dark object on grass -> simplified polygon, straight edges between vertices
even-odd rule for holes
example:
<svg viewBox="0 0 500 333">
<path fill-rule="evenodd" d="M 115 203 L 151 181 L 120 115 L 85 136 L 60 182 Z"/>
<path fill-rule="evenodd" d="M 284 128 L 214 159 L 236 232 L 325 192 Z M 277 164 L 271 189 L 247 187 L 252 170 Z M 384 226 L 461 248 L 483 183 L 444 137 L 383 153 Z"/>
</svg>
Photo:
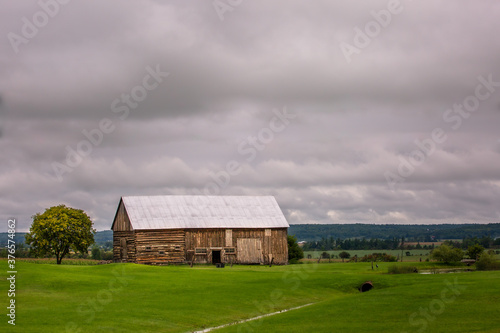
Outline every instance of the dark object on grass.
<svg viewBox="0 0 500 333">
<path fill-rule="evenodd" d="M 391 274 L 401 274 L 418 273 L 418 268 L 414 266 L 404 266 L 396 265 L 392 265 L 388 267 L 388 273 Z"/>
<path fill-rule="evenodd" d="M 370 290 L 374 287 L 372 282 L 371 281 L 367 281 L 365 282 L 360 286 L 359 291 L 361 292 L 365 292 Z"/>
<path fill-rule="evenodd" d="M 470 266 L 470 265 L 475 263 L 477 261 L 474 259 L 462 259 L 461 262 L 466 264 L 466 266 Z"/>
<path fill-rule="evenodd" d="M 225 264 L 223 263 L 217 263 L 216 266 L 218 268 L 224 268 L 225 266 Z"/>
</svg>

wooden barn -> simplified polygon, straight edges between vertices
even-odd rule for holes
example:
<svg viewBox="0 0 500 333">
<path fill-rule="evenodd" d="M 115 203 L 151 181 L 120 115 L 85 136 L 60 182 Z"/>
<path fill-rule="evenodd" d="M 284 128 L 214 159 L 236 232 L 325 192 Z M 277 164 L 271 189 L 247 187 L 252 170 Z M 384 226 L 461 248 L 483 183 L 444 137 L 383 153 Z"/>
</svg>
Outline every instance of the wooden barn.
<svg viewBox="0 0 500 333">
<path fill-rule="evenodd" d="M 206 263 L 275 264 L 288 264 L 287 232 L 288 224 L 274 197 L 270 196 L 128 196 L 121 198 L 111 229 L 113 230 L 113 253 L 115 262 L 130 262 L 148 264 L 193 263 Z"/>
</svg>

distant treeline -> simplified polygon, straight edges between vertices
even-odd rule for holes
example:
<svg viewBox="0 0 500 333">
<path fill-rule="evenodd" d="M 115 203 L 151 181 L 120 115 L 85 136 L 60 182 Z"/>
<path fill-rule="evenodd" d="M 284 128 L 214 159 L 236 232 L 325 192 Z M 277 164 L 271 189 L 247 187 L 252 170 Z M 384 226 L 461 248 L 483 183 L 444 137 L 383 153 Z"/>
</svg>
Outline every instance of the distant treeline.
<svg viewBox="0 0 500 333">
<path fill-rule="evenodd" d="M 25 234 L 27 233 L 16 233 L 14 237 L 14 240 L 17 246 L 16 247 L 20 245 L 25 245 Z M 5 248 L 8 244 L 8 240 L 11 239 L 7 236 L 10 235 L 6 232 L 2 233 L 0 233 L 0 246 L 1 248 Z"/>
<path fill-rule="evenodd" d="M 359 224 L 302 224 L 290 225 L 288 232 L 291 235 L 295 235 L 298 241 L 305 241 L 309 242 L 318 241 L 331 238 L 338 239 L 365 239 L 388 240 L 387 246 L 396 239 L 403 237 L 408 241 L 417 242 L 431 242 L 448 239 L 452 239 L 461 240 L 468 237 L 471 238 L 488 236 L 494 239 L 500 237 L 500 223 L 494 223 L 492 224 L 450 224 L 428 225 L 397 225 Z"/>
<path fill-rule="evenodd" d="M 306 242 L 303 246 L 303 251 L 318 250 L 322 251 L 337 250 L 390 250 L 401 249 L 401 248 L 409 250 L 414 249 L 433 249 L 435 246 L 433 242 L 422 245 L 418 242 L 409 242 L 404 238 L 394 238 L 390 240 L 372 239 L 368 240 L 364 238 L 344 239 L 328 237 L 317 241 Z M 485 236 L 480 238 L 474 237 L 467 237 L 459 241 L 446 241 L 449 245 L 466 250 L 469 246 L 477 244 L 481 245 L 485 248 L 500 248 L 500 238 L 495 240 L 489 236 Z"/>
<path fill-rule="evenodd" d="M 113 251 L 112 230 L 110 230 L 96 232 L 94 238 L 95 242 L 89 249 L 93 252 L 90 254 L 74 253 L 70 253 L 67 258 L 89 259 L 90 258 L 98 260 L 112 260 L 113 256 L 112 249 Z M 25 237 L 26 233 L 16 233 L 14 238 L 15 244 L 15 258 L 31 258 L 36 256 L 25 242 Z M 0 233 L 0 258 L 6 258 L 8 254 L 6 246 L 7 246 L 9 238 L 7 233 Z M 47 258 L 51 258 L 51 256 L 44 256 Z"/>
<path fill-rule="evenodd" d="M 303 251 L 316 250 L 326 251 L 331 250 L 377 250 L 388 249 L 386 250 L 398 249 L 400 244 L 401 239 L 395 238 L 391 240 L 371 239 L 370 240 L 362 239 L 335 239 L 332 236 L 327 238 L 323 238 L 318 241 L 312 241 L 306 242 L 303 246 Z"/>
<path fill-rule="evenodd" d="M 95 243 L 96 245 L 107 248 L 112 248 L 113 233 L 112 230 L 106 230 L 104 231 L 99 231 L 94 235 Z M 14 240 L 16 243 L 16 248 L 20 246 L 27 247 L 25 243 L 25 237 L 26 233 L 20 232 L 15 234 Z M 4 232 L 5 233 L 0 233 L 0 247 L 5 247 L 8 242 L 8 233 Z"/>
<path fill-rule="evenodd" d="M 493 241 L 500 236 L 500 223 L 493 224 L 451 224 L 429 225 L 389 225 L 367 224 L 302 224 L 290 225 L 288 233 L 296 236 L 298 241 L 308 241 L 312 247 L 315 241 L 319 249 L 332 246 L 336 247 L 340 239 L 342 249 L 396 249 L 403 236 L 406 242 L 432 242 L 449 239 L 459 240 L 488 237 Z M 112 248 L 112 230 L 96 231 L 95 238 L 96 245 L 106 250 Z M 15 239 L 17 247 L 21 246 L 28 247 L 24 244 L 25 238 L 25 233 L 16 233 Z M 6 247 L 8 240 L 8 233 L 0 233 L 0 247 Z"/>
</svg>

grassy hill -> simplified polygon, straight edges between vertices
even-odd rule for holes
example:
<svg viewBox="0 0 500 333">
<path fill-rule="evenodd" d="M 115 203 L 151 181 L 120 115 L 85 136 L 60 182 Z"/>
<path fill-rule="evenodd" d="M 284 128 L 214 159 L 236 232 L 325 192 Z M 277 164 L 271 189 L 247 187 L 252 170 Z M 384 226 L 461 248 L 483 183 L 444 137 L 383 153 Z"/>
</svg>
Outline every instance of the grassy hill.
<svg viewBox="0 0 500 333">
<path fill-rule="evenodd" d="M 308 264 L 283 266 L 236 266 L 219 269 L 212 266 L 174 266 L 158 267 L 130 264 L 114 264 L 94 266 L 53 265 L 30 263 L 17 260 L 16 296 L 17 314 L 16 326 L 8 325 L 5 317 L 0 324 L 0 331 L 9 332 L 191 332 L 306 304 L 314 303 L 303 308 L 221 329 L 215 332 L 397 332 L 415 332 L 421 329 L 430 332 L 497 332 L 500 325 L 500 288 L 498 272 L 473 272 L 449 274 L 421 275 L 417 274 L 395 275 L 386 274 L 390 263 L 379 263 L 379 271 L 371 271 L 369 263 Z M 356 289 L 366 280 L 371 280 L 376 288 L 366 293 L 361 293 Z M 7 291 L 6 268 L 0 272 L 0 288 Z M 431 267 L 434 263 L 410 263 L 422 267 Z M 5 309 L 8 299 L 4 295 L 0 304 Z M 7 267 L 5 260 L 0 260 L 2 267 Z M 426 318 L 420 311 L 427 311 Z"/>
</svg>

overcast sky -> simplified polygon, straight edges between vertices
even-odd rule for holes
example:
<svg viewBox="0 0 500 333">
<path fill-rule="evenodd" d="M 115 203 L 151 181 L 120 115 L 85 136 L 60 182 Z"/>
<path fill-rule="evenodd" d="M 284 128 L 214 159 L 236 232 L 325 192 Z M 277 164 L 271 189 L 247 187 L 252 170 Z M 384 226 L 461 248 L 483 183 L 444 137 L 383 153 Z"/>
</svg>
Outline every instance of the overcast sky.
<svg viewBox="0 0 500 333">
<path fill-rule="evenodd" d="M 0 152 L 0 205 L 1 231 L 6 231 L 8 217 L 17 217 L 19 232 L 29 229 L 32 215 L 54 205 L 63 204 L 87 211 L 98 230 L 109 229 L 121 196 L 170 194 L 275 195 L 289 223 L 500 223 L 500 1 L 463 2 L 453 1 L 409 2 L 370 1 L 365 4 L 348 1 L 126 1 L 71 1 L 64 5 L 54 0 L 4 2 L 0 14 Z"/>
</svg>

